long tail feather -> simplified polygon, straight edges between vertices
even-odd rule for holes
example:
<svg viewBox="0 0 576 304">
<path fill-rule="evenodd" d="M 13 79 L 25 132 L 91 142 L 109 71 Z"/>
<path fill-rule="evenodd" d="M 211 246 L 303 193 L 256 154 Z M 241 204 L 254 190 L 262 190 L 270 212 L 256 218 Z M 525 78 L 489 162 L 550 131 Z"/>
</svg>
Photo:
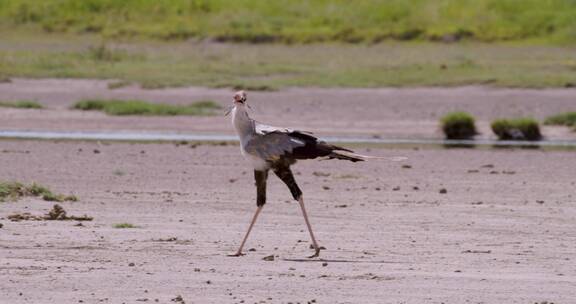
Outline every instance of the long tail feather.
<svg viewBox="0 0 576 304">
<path fill-rule="evenodd" d="M 362 158 L 352 155 L 344 154 L 344 152 L 336 151 L 334 151 L 328 155 L 328 159 L 335 159 L 348 160 L 353 162 L 364 161 L 366 160 Z"/>
<path fill-rule="evenodd" d="M 408 159 L 407 157 L 400 156 L 388 157 L 372 156 L 359 154 L 357 153 L 345 151 L 333 151 L 330 156 L 331 158 L 335 158 L 353 161 L 353 162 L 360 161 L 364 161 L 369 159 L 373 159 L 386 160 L 395 162 L 404 161 Z"/>
</svg>

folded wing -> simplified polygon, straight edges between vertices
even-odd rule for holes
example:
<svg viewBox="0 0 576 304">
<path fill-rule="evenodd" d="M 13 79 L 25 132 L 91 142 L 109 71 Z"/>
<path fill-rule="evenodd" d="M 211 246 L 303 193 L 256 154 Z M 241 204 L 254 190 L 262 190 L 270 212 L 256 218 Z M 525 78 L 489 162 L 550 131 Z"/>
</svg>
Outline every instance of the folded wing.
<svg viewBox="0 0 576 304">
<path fill-rule="evenodd" d="M 361 161 L 364 159 L 354 156 L 353 151 L 337 146 L 328 144 L 309 134 L 299 131 L 270 127 L 274 129 L 260 129 L 265 131 L 263 131 L 249 141 L 244 148 L 246 152 L 270 162 L 274 162 L 283 159 L 291 160 L 306 159 L 312 159 L 320 157 L 335 158 L 353 161 Z"/>
</svg>

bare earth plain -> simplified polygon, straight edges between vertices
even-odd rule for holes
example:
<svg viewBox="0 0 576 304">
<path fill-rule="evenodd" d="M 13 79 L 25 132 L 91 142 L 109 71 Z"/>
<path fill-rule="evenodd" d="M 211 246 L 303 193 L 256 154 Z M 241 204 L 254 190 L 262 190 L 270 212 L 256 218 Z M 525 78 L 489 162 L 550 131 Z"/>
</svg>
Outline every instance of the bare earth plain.
<svg viewBox="0 0 576 304">
<path fill-rule="evenodd" d="M 270 177 L 268 202 L 246 246 L 246 256 L 235 258 L 226 256 L 236 250 L 255 208 L 255 189 L 251 169 L 234 145 L 4 140 L 0 142 L 0 179 L 44 184 L 55 192 L 76 195 L 80 201 L 60 203 L 70 215 L 88 215 L 95 219 L 78 226 L 76 221 L 9 221 L 8 216 L 17 213 L 46 214 L 55 203 L 28 197 L 15 202 L 0 203 L 0 303 L 430 303 L 573 303 L 576 298 L 576 155 L 574 151 L 533 149 L 431 149 L 354 146 L 362 154 L 409 157 L 405 162 L 376 161 L 357 163 L 330 161 L 305 161 L 295 165 L 296 178 L 303 190 L 312 223 L 323 250 L 320 259 L 306 259 L 313 252 L 300 210 L 283 184 L 276 177 Z M 252 94 L 256 118 L 279 125 L 294 126 L 324 134 L 376 135 L 393 137 L 438 138 L 435 121 L 446 109 L 468 109 L 486 123 L 495 116 L 526 112 L 540 118 L 571 108 L 574 93 L 570 90 L 513 90 L 512 89 L 462 88 L 351 90 L 298 89 Z M 18 80 L 0 87 L 4 99 L 34 98 L 48 106 L 46 110 L 0 109 L 2 130 L 137 130 L 230 133 L 229 122 L 221 116 L 161 118 L 108 117 L 100 113 L 68 111 L 67 107 L 80 96 L 70 88 L 83 84 L 97 87 L 102 96 L 123 94 L 157 101 L 164 94 L 174 94 L 168 101 L 187 102 L 209 97 L 227 105 L 231 94 L 229 90 L 175 89 L 144 92 L 135 87 L 108 91 L 105 82 L 71 81 L 65 92 L 49 80 L 36 81 Z M 548 128 L 548 137 L 569 138 L 574 135 L 564 128 Z M 18 85 L 26 82 L 40 84 L 19 92 Z M 120 223 L 132 223 L 136 228 L 113 228 Z M 411 130 L 412 121 L 422 123 Z M 273 254 L 273 261 L 262 259 Z M 550 102 L 542 106 L 541 98 Z"/>
</svg>

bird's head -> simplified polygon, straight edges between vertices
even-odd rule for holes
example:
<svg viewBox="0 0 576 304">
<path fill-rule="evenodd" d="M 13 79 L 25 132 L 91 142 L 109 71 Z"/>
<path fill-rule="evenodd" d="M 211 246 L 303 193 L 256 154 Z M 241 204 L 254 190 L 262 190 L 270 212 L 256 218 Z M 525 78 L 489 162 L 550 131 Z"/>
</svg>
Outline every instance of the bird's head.
<svg viewBox="0 0 576 304">
<path fill-rule="evenodd" d="M 228 108 L 225 114 L 226 117 L 233 109 L 238 108 L 244 109 L 243 105 L 244 107 L 245 105 L 248 109 L 252 109 L 251 108 L 246 102 L 247 100 L 247 96 L 246 92 L 241 90 L 236 92 L 233 97 L 233 105 Z"/>
<path fill-rule="evenodd" d="M 245 91 L 239 91 L 234 94 L 233 101 L 234 105 L 245 104 L 247 99 L 247 96 Z"/>
</svg>

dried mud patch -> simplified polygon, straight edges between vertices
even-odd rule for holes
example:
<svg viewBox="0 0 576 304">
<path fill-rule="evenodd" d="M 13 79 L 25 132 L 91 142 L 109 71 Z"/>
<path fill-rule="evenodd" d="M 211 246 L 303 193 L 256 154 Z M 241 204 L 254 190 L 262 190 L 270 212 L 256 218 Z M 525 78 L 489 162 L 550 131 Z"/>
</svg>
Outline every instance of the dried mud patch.
<svg viewBox="0 0 576 304">
<path fill-rule="evenodd" d="M 55 204 L 51 210 L 47 214 L 43 215 L 33 215 L 27 212 L 23 213 L 16 213 L 8 216 L 7 218 L 12 221 L 16 222 L 21 221 L 55 221 L 53 220 L 60 221 L 70 220 L 81 221 L 91 221 L 94 219 L 86 215 L 80 216 L 69 216 L 62 206 Z"/>
</svg>

